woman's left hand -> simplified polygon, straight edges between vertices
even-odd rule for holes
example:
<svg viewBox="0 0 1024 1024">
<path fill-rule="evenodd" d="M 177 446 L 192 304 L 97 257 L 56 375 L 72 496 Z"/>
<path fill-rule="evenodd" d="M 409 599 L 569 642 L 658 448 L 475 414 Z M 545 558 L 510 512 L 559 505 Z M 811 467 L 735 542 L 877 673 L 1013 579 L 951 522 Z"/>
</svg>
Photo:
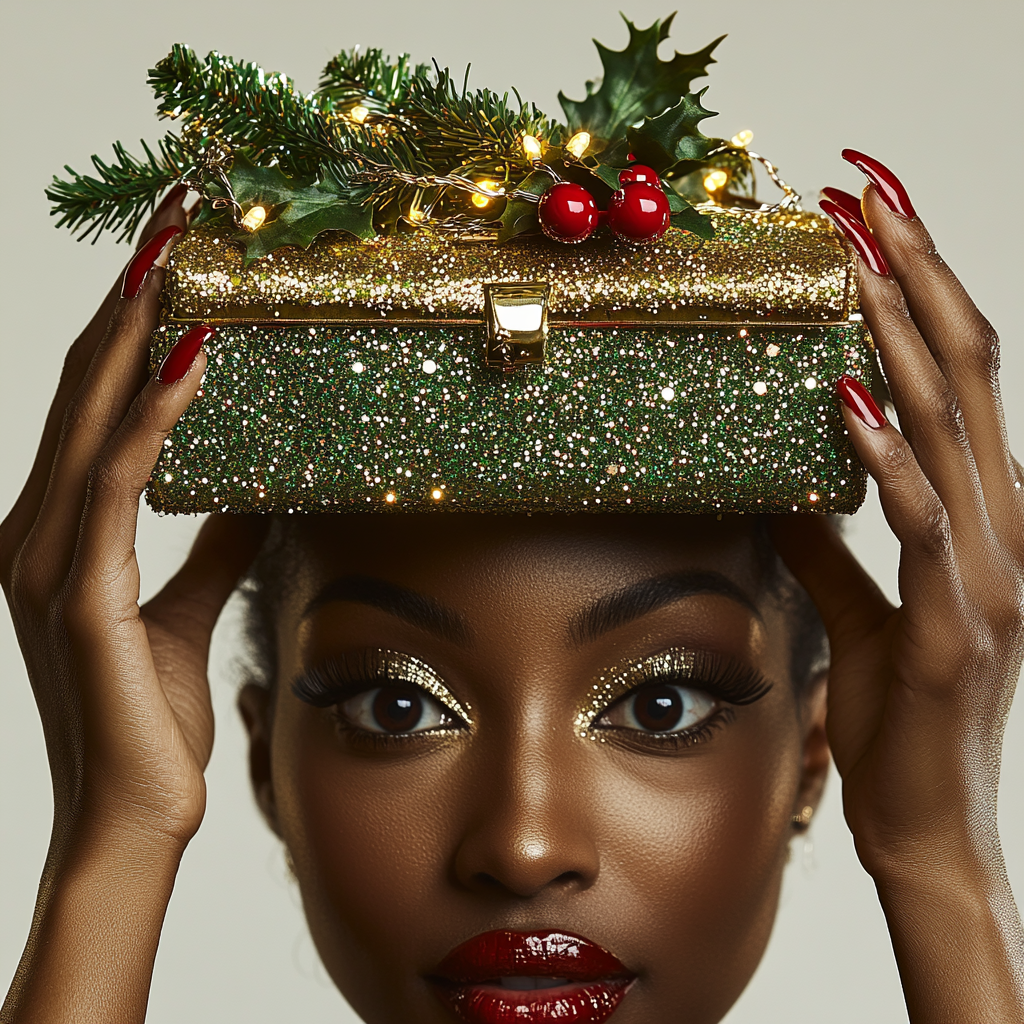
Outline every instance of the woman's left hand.
<svg viewBox="0 0 1024 1024">
<path fill-rule="evenodd" d="M 898 608 L 889 603 L 825 520 L 811 516 L 781 517 L 773 525 L 779 552 L 819 607 L 831 641 L 827 733 L 843 786 L 843 807 L 862 862 L 876 882 L 890 925 L 912 1021 L 1024 1020 L 1024 943 L 1002 861 L 996 817 L 1002 737 L 1024 652 L 1024 473 L 1010 453 L 998 385 L 998 336 L 939 255 L 900 182 L 888 169 L 860 153 L 843 153 L 870 178 L 862 202 L 830 188 L 822 205 L 859 254 L 862 309 L 880 355 L 902 430 L 894 428 L 856 381 L 843 377 L 838 388 L 852 442 L 876 483 L 885 517 L 901 545 Z"/>
</svg>

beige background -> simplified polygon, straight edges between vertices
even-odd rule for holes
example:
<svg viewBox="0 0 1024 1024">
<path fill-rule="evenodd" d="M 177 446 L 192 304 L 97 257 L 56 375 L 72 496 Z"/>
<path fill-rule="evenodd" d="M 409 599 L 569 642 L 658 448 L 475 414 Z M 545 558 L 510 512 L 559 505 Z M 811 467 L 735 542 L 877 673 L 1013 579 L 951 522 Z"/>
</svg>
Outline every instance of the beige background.
<svg viewBox="0 0 1024 1024">
<path fill-rule="evenodd" d="M 76 244 L 49 224 L 42 188 L 66 161 L 83 170 L 91 153 L 109 154 L 109 142 L 159 138 L 145 71 L 177 41 L 232 54 L 293 75 L 303 90 L 315 88 L 319 69 L 336 50 L 361 42 L 461 67 L 473 61 L 473 83 L 501 89 L 512 85 L 554 115 L 558 88 L 577 98 L 599 67 L 590 36 L 620 48 L 626 36 L 614 0 L 521 0 L 513 4 L 377 0 L 357 5 L 324 0 L 150 3 L 124 0 L 8 0 L 1 39 L 4 217 L 0 253 L 4 328 L 0 359 L 0 508 L 9 508 L 27 468 L 65 349 L 128 256 L 107 238 L 92 248 Z M 838 158 L 843 145 L 860 148 L 897 168 L 941 248 L 1004 339 L 1003 386 L 1018 457 L 1024 449 L 1024 355 L 1019 344 L 1022 236 L 1019 42 L 1024 35 L 1024 6 L 1003 0 L 702 1 L 678 16 L 673 42 L 693 51 L 726 31 L 705 103 L 722 114 L 705 129 L 728 137 L 745 126 L 756 131 L 755 148 L 771 157 L 811 204 L 823 184 L 859 190 L 861 176 Z M 320 967 L 277 847 L 253 809 L 244 777 L 242 735 L 232 707 L 238 649 L 230 619 L 218 629 L 213 680 L 219 734 L 209 774 L 208 819 L 185 857 L 157 963 L 150 1021 L 354 1022 Z M 806 849 L 796 841 L 778 924 L 762 968 L 728 1019 L 732 1023 L 905 1021 L 895 965 L 871 883 L 856 862 L 834 779 Z M 24 941 L 48 836 L 50 799 L 41 735 L 10 624 L 0 619 L 0 979 L 6 986 Z M 1024 894 L 1024 711 L 1019 700 L 1007 736 L 1001 814 L 1007 859 L 1018 894 Z M 143 510 L 139 546 L 146 594 L 151 593 L 181 558 L 197 525 L 195 519 L 160 519 Z M 849 530 L 856 550 L 893 595 L 898 551 L 872 498 Z M 627 13 L 643 25 L 666 13 L 671 1 L 632 0 Z"/>
</svg>

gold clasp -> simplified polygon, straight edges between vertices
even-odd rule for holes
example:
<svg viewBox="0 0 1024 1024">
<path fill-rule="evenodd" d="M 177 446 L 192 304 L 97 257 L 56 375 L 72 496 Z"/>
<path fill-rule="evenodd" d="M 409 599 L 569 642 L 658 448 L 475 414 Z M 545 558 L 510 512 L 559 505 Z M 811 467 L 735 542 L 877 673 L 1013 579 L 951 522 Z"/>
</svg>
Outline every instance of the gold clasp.
<svg viewBox="0 0 1024 1024">
<path fill-rule="evenodd" d="M 547 321 L 549 286 L 546 282 L 488 283 L 484 285 L 484 307 L 487 330 L 485 361 L 487 366 L 509 372 L 521 366 L 534 363 L 543 363 L 548 330 Z"/>
</svg>

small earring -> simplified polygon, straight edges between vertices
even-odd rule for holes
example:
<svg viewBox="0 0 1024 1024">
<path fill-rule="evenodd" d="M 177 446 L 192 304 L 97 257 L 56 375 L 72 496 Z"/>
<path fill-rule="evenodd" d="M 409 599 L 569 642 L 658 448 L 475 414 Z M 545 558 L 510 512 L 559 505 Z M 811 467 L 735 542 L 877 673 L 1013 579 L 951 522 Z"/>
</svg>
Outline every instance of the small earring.
<svg viewBox="0 0 1024 1024">
<path fill-rule="evenodd" d="M 298 883 L 298 879 L 293 858 L 290 850 L 288 847 L 284 847 L 284 857 L 286 869 L 291 881 Z"/>
<path fill-rule="evenodd" d="M 809 805 L 805 805 L 798 814 L 793 815 L 791 819 L 792 825 L 796 831 L 806 831 L 814 814 L 814 808 Z"/>
</svg>

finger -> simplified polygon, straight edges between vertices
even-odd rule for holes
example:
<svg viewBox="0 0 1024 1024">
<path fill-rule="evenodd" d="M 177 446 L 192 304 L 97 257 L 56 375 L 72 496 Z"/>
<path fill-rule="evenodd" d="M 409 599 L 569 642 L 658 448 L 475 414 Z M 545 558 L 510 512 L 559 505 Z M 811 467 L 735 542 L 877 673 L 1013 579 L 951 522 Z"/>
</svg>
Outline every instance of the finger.
<svg viewBox="0 0 1024 1024">
<path fill-rule="evenodd" d="M 85 497 L 88 470 L 123 418 L 146 376 L 149 341 L 156 324 L 163 270 L 171 246 L 181 233 L 174 226 L 155 236 L 134 258 L 126 271 L 119 300 L 106 335 L 98 347 L 79 386 L 64 410 L 59 439 L 45 493 L 22 555 L 36 573 L 51 581 L 63 576 L 70 562 Z"/>
<path fill-rule="evenodd" d="M 887 522 L 901 545 L 900 588 L 905 604 L 915 602 L 918 607 L 947 592 L 950 580 L 955 578 L 955 559 L 951 528 L 947 511 L 922 471 L 908 442 L 886 419 L 862 384 L 850 377 L 842 377 L 837 388 L 843 403 L 846 426 L 858 455 L 877 484 L 882 508 Z"/>
<path fill-rule="evenodd" d="M 861 285 L 861 308 L 877 347 L 903 435 L 909 443 L 917 462 L 946 509 L 958 544 L 973 549 L 992 540 L 989 508 L 976 459 L 978 448 L 969 435 L 963 403 L 954 385 L 942 373 L 909 314 L 902 291 L 892 276 L 884 277 L 865 272 Z"/>
<path fill-rule="evenodd" d="M 123 277 L 122 273 L 86 327 L 71 346 L 66 356 L 60 379 L 48 412 L 34 461 L 25 484 L 17 500 L 3 523 L 0 549 L 0 572 L 8 579 L 11 559 L 24 541 L 37 517 L 50 477 L 67 406 L 80 385 L 100 343 L 106 333 L 120 296 Z M 172 226 L 184 227 L 184 215 L 180 205 L 185 192 L 179 194 L 172 190 L 146 226 L 140 246 L 161 229 Z"/>
<path fill-rule="evenodd" d="M 95 458 L 88 472 L 88 492 L 71 573 L 78 587 L 103 593 L 108 616 L 129 618 L 137 614 L 138 585 L 134 550 L 139 500 L 167 436 L 198 390 L 207 361 L 201 347 L 214 333 L 213 329 L 204 325 L 187 331 L 175 344 L 159 369 L 131 404 L 123 421 Z"/>
<path fill-rule="evenodd" d="M 939 253 L 901 183 L 887 168 L 866 155 L 846 150 L 843 155 L 865 172 L 872 184 L 865 191 L 863 205 L 866 219 L 905 297 L 909 312 L 940 369 L 958 397 L 978 469 L 980 481 L 997 533 L 1008 527 L 1007 516 L 1017 517 L 1008 501 L 1007 486 L 1014 480 L 998 383 L 999 340 L 989 321 L 982 315 Z"/>
<path fill-rule="evenodd" d="M 878 350 L 904 435 L 909 441 L 920 466 L 949 513 L 954 530 L 963 543 L 973 546 L 979 541 L 979 523 L 983 524 L 982 539 L 987 543 L 990 538 L 985 502 L 958 398 L 941 371 L 908 312 L 902 292 L 877 249 L 877 245 L 863 223 L 852 219 L 850 213 L 833 202 L 822 200 L 821 206 L 862 257 L 860 280 L 861 307 Z"/>
<path fill-rule="evenodd" d="M 238 515 L 223 513 L 210 515 L 203 524 L 183 565 L 159 592 L 141 610 L 147 624 L 156 626 L 163 637 L 176 641 L 176 662 L 187 661 L 189 670 L 204 672 L 213 628 L 225 604 L 260 549 L 269 527 L 269 518 L 264 515 Z"/>
<path fill-rule="evenodd" d="M 859 563 L 831 522 L 822 515 L 773 516 L 769 524 L 774 545 L 786 565 L 811 598 L 818 610 L 833 647 L 842 642 L 854 640 L 879 627 L 894 609 L 875 582 Z"/>
</svg>

